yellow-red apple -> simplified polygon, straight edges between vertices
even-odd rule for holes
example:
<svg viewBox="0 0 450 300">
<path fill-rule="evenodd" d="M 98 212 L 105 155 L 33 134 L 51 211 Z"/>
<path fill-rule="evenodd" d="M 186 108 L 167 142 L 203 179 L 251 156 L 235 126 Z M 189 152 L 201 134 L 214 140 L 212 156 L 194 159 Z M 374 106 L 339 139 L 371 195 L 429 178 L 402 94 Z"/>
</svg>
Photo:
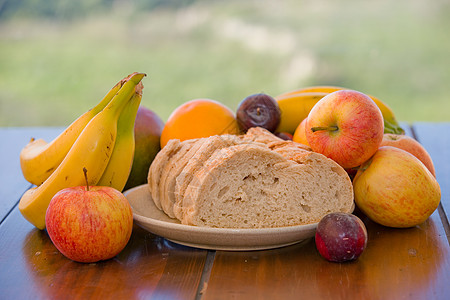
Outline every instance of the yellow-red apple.
<svg viewBox="0 0 450 300">
<path fill-rule="evenodd" d="M 385 133 L 382 141 L 380 146 L 391 146 L 399 148 L 404 150 L 412 154 L 420 160 L 428 169 L 435 177 L 435 170 L 433 162 L 430 155 L 422 145 L 418 141 L 411 137 L 405 135 L 393 134 Z"/>
<path fill-rule="evenodd" d="M 128 242 L 132 232 L 133 220 L 131 207 L 124 195 L 116 189 L 110 187 L 86 186 L 79 186 L 61 190 L 51 200 L 46 213 L 45 219 L 47 231 L 52 242 L 63 255 L 72 260 L 79 262 L 95 262 L 109 259 L 121 252 Z"/>
<path fill-rule="evenodd" d="M 355 200 L 358 207 L 373 221 L 385 226 L 399 228 L 413 227 L 425 221 L 435 210 L 438 206 L 441 196 L 440 186 L 434 177 L 421 161 L 407 151 L 391 146 L 382 146 L 377 151 L 368 161 L 361 165 L 353 181 Z"/>
<path fill-rule="evenodd" d="M 332 159 L 346 169 L 357 167 L 369 159 L 378 149 L 382 140 L 384 131 L 384 123 L 382 114 L 376 103 L 368 96 L 355 90 L 340 90 L 327 95 L 317 102 L 308 115 L 306 123 L 306 137 L 309 144 L 313 151 L 320 153 Z"/>
<path fill-rule="evenodd" d="M 309 146 L 309 144 L 306 137 L 306 130 L 305 132 L 306 124 L 306 118 L 302 120 L 296 129 L 293 136 L 293 141 Z"/>
</svg>

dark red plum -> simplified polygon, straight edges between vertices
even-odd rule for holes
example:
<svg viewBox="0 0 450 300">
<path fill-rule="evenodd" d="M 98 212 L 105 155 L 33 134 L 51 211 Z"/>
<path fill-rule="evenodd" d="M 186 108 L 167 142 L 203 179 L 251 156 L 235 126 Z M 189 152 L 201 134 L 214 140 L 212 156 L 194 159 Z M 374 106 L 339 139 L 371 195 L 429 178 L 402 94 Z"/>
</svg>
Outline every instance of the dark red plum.
<svg viewBox="0 0 450 300">
<path fill-rule="evenodd" d="M 368 238 L 366 228 L 363 222 L 355 215 L 347 213 L 331 213 L 322 218 L 322 219 L 318 224 L 315 237 L 316 246 L 320 254 L 329 261 L 336 262 L 342 262 L 354 260 L 359 257 L 366 247 Z"/>
<path fill-rule="evenodd" d="M 242 100 L 237 109 L 236 117 L 241 130 L 245 132 L 252 127 L 261 127 L 266 129 L 273 133 L 279 125 L 281 117 L 281 112 L 277 102 L 274 98 L 266 94 L 260 93 L 251 95 Z"/>
<path fill-rule="evenodd" d="M 284 140 L 292 140 L 293 138 L 293 137 L 290 133 L 284 132 L 275 132 L 275 135 L 280 138 Z"/>
</svg>

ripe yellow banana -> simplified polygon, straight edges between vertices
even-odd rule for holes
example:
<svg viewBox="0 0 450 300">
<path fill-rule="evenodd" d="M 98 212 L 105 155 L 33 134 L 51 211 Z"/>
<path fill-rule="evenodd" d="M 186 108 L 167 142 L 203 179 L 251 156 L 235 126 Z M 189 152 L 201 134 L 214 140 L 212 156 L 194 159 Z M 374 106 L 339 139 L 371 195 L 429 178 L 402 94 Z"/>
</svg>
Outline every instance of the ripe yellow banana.
<svg viewBox="0 0 450 300">
<path fill-rule="evenodd" d="M 276 98 L 281 112 L 281 116 L 280 123 L 276 131 L 279 132 L 285 132 L 293 134 L 295 130 L 301 121 L 307 117 L 310 111 L 315 104 L 322 98 L 328 94 L 324 92 L 306 92 L 304 93 L 290 94 L 285 96 L 281 95 Z"/>
<path fill-rule="evenodd" d="M 20 200 L 19 205 L 19 209 L 24 217 L 35 226 L 40 229 L 45 229 L 45 214 L 49 203 L 53 196 L 61 189 L 85 184 L 83 168 L 87 169 L 89 181 L 88 185 L 96 185 L 103 173 L 111 157 L 113 150 L 117 132 L 117 123 L 120 115 L 126 105 L 130 100 L 134 92 L 135 86 L 141 81 L 145 74 L 137 73 L 130 77 L 104 109 L 95 116 L 85 127 L 57 169 L 39 186 L 26 191 Z"/>
<path fill-rule="evenodd" d="M 291 112 L 287 116 L 295 118 L 284 121 L 285 127 L 281 127 L 282 123 L 280 121 L 280 125 L 278 131 L 284 130 L 287 132 L 291 133 L 295 131 L 296 127 L 291 131 L 294 126 L 299 123 L 308 115 L 304 116 L 304 111 L 312 108 L 311 103 L 312 100 L 300 100 L 306 102 L 297 117 L 294 116 L 298 114 L 292 109 L 302 107 L 300 103 L 295 105 L 289 103 L 299 101 L 299 100 L 295 100 L 298 96 L 303 94 L 322 93 L 328 94 L 329 93 L 347 88 L 332 86 L 311 86 L 284 93 L 276 97 L 279 105 L 280 101 L 287 102 L 283 104 L 286 111 L 291 110 Z M 404 134 L 405 133 L 404 129 L 400 126 L 391 108 L 379 99 L 371 95 L 368 95 L 378 106 L 384 118 L 384 133 Z M 283 110 L 280 105 L 280 110 Z"/>
<path fill-rule="evenodd" d="M 335 86 L 331 86 L 320 85 L 316 86 L 310 86 L 291 91 L 282 94 L 277 97 L 284 97 L 295 94 L 302 93 L 316 92 L 325 93 L 330 93 L 338 90 L 345 89 L 345 88 Z"/>
<path fill-rule="evenodd" d="M 39 185 L 43 183 L 60 164 L 82 131 L 93 117 L 103 109 L 108 104 L 124 83 L 124 78 L 111 89 L 97 105 L 79 117 L 71 124 L 59 135 L 55 139 L 48 143 L 42 139 L 36 139 L 32 138 L 30 142 L 23 148 L 20 154 L 20 163 L 23 175 L 26 180 L 35 185 Z"/>
<path fill-rule="evenodd" d="M 131 100 L 124 109 L 121 114 L 118 121 L 117 137 L 115 142 L 114 149 L 108 164 L 102 176 L 96 185 L 100 186 L 110 186 L 120 191 L 123 190 L 130 174 L 134 157 L 135 145 L 134 126 L 137 113 L 142 97 L 142 90 L 143 86 L 141 82 L 140 84 L 136 86 L 136 91 Z"/>
</svg>

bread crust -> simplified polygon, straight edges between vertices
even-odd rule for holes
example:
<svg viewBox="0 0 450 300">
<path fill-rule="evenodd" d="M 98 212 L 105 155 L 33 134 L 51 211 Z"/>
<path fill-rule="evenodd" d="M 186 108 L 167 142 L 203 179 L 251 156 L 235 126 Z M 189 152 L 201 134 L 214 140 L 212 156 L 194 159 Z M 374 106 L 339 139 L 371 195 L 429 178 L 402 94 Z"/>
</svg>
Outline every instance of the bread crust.
<svg viewBox="0 0 450 300">
<path fill-rule="evenodd" d="M 173 188 L 170 190 L 169 183 L 171 176 L 172 178 L 171 174 L 176 165 L 181 163 L 185 165 L 184 161 L 188 162 L 188 159 L 185 157 L 190 150 L 198 143 L 198 139 L 193 139 L 187 140 L 181 142 L 178 151 L 172 155 L 162 169 L 160 177 L 159 188 L 159 197 L 162 210 L 171 218 L 175 218 L 173 211 L 173 202 L 170 198 L 173 193 Z"/>
<path fill-rule="evenodd" d="M 162 209 L 160 201 L 159 192 L 159 185 L 162 171 L 172 155 L 174 155 L 179 149 L 180 145 L 180 141 L 177 139 L 172 139 L 167 143 L 165 147 L 158 152 L 149 168 L 148 179 L 148 185 L 154 202 L 156 206 L 160 209 Z"/>
</svg>

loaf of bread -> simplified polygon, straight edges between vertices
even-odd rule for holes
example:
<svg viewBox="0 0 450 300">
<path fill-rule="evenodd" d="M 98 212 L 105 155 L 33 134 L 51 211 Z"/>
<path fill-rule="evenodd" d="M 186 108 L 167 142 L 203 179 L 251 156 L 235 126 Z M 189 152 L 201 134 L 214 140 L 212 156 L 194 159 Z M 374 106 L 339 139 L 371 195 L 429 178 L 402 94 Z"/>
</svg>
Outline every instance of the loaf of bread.
<svg viewBox="0 0 450 300">
<path fill-rule="evenodd" d="M 180 142 L 175 140 L 170 141 L 156 156 L 149 170 L 148 184 L 155 205 L 171 217 L 179 219 L 182 224 L 201 226 L 227 228 L 256 228 L 279 227 L 316 223 L 326 214 L 332 212 L 350 212 L 353 206 L 353 191 L 351 182 L 346 172 L 338 164 L 322 155 L 311 151 L 307 146 L 290 141 L 285 141 L 261 128 L 252 128 L 243 136 L 223 135 Z"/>
</svg>

